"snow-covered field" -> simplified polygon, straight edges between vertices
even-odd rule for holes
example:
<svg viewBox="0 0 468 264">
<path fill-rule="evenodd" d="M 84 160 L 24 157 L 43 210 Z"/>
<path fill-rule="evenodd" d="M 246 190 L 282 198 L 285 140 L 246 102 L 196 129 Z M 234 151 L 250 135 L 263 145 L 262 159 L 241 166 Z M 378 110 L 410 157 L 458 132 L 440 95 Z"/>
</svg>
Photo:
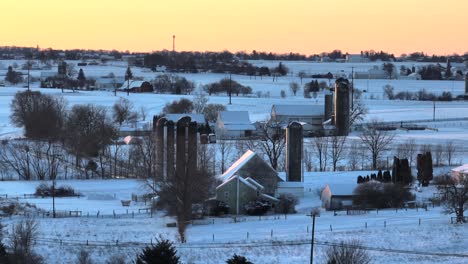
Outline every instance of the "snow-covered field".
<svg viewBox="0 0 468 264">
<path fill-rule="evenodd" d="M 97 263 L 103 263 L 111 254 L 123 253 L 130 261 L 147 244 L 160 235 L 176 241 L 176 228 L 166 228 L 166 224 L 175 221 L 159 212 L 152 215 L 137 209 L 147 208 L 144 203 L 133 203 L 128 207 L 122 207 L 121 200 L 129 200 L 132 194 L 141 194 L 145 192 L 140 182 L 133 180 L 70 180 L 57 183 L 72 186 L 84 197 L 56 199 L 56 209 L 67 211 L 81 211 L 82 217 L 53 219 L 49 217 L 38 216 L 40 235 L 35 249 L 46 259 L 46 263 L 73 263 L 80 249 L 88 249 Z M 355 184 L 356 176 L 367 172 L 307 173 L 305 177 L 306 195 L 300 202 L 297 214 L 288 216 L 270 215 L 263 217 L 242 217 L 240 222 L 234 223 L 231 217 L 211 219 L 205 222 L 192 225 L 188 228 L 188 244 L 177 245 L 180 256 L 185 263 L 222 263 L 235 253 L 244 255 L 254 263 L 308 263 L 310 252 L 311 218 L 306 215 L 314 207 L 322 205 L 315 191 L 328 183 L 344 183 Z M 467 225 L 451 225 L 449 216 L 442 214 L 439 206 L 426 211 L 413 209 L 406 211 L 385 210 L 364 215 L 346 216 L 342 211 L 336 215 L 324 211 L 316 221 L 316 263 L 324 263 L 325 242 L 347 241 L 358 238 L 368 248 L 374 263 L 467 263 Z M 247 97 L 232 97 L 232 105 L 227 105 L 228 110 L 248 110 L 252 121 L 265 120 L 269 114 L 272 104 L 323 104 L 323 93 L 312 99 L 304 99 L 301 93 L 294 97 L 289 91 L 289 82 L 301 82 L 295 75 L 302 70 L 308 73 L 345 72 L 365 70 L 382 63 L 351 64 L 333 63 L 285 62 L 293 73 L 274 82 L 269 77 L 257 78 L 235 75 L 231 76 L 239 83 L 253 87 L 254 95 Z M 384 121 L 423 120 L 433 119 L 433 102 L 384 100 L 382 87 L 387 84 L 394 86 L 396 91 L 417 91 L 422 89 L 439 94 L 446 90 L 457 96 L 464 92 L 464 81 L 359 80 L 355 80 L 355 86 L 366 91 L 363 95 L 364 103 L 370 109 L 365 121 L 376 119 Z M 437 130 L 413 131 L 396 131 L 396 142 L 402 142 L 414 138 L 418 144 L 441 144 L 452 139 L 460 150 L 457 154 L 456 163 L 466 162 L 466 147 L 468 140 L 468 120 L 444 122 L 426 123 Z M 64 96 L 70 105 L 92 103 L 110 108 L 117 99 L 112 92 L 98 91 L 82 91 L 61 93 L 60 89 L 40 89 L 34 82 L 32 90 Z M 22 130 L 11 125 L 9 105 L 15 92 L 26 89 L 18 87 L 0 87 L 0 139 L 21 136 Z M 159 113 L 165 104 L 181 97 L 193 98 L 193 95 L 129 94 L 119 93 L 118 96 L 127 98 L 134 103 L 136 109 L 144 105 L 149 111 L 149 116 Z M 468 101 L 436 102 L 435 119 L 459 117 L 468 118 Z M 17 196 L 34 192 L 39 182 L 0 181 L 0 195 Z M 121 63 L 116 63 L 106 66 L 87 66 L 83 68 L 87 76 L 100 76 L 112 72 L 116 75 L 123 75 L 127 67 Z M 226 74 L 180 74 L 196 83 L 198 87 L 228 76 Z M 19 199 L 46 210 L 51 210 L 52 199 Z M 209 103 L 227 104 L 228 98 L 224 95 L 209 97 Z M 133 68 L 134 75 L 152 79 L 157 74 Z M 20 217 L 2 218 L 8 232 Z M 258 61 L 253 63 L 270 67 L 276 66 L 278 62 Z M 428 189 L 416 194 L 420 197 L 430 197 L 434 189 Z M 461 254 L 466 257 L 429 255 L 434 252 L 448 255 Z M 270 95 L 259 98 L 255 95 L 257 91 Z M 286 98 L 279 97 L 282 89 L 288 93 Z M 349 139 L 358 139 L 355 131 Z M 33 76 L 39 76 L 39 71 L 32 71 Z M 412 251 L 398 253 L 393 250 Z"/>
</svg>

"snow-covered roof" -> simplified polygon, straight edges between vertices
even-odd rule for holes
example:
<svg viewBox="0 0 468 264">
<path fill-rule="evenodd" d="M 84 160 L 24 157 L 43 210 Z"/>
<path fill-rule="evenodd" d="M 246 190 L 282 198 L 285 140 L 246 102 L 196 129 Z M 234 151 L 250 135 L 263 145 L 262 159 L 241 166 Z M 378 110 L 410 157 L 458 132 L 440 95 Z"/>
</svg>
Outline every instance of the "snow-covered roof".
<svg viewBox="0 0 468 264">
<path fill-rule="evenodd" d="M 203 114 L 166 114 L 165 117 L 166 119 L 171 121 L 176 122 L 181 118 L 187 116 L 188 116 L 192 119 L 190 120 L 193 121 L 197 122 L 197 124 L 203 124 L 205 123 L 205 119 Z"/>
<path fill-rule="evenodd" d="M 272 112 L 274 111 L 276 115 L 293 116 L 305 116 L 320 115 L 324 115 L 324 106 L 322 105 L 279 105 L 276 104 L 272 106 Z"/>
<path fill-rule="evenodd" d="M 253 179 L 249 177 L 245 179 L 250 183 L 254 185 L 259 189 L 264 189 L 263 185 L 262 185 Z"/>
<path fill-rule="evenodd" d="M 257 190 L 261 189 L 259 188 L 247 180 L 242 177 L 243 176 L 236 175 L 235 176 L 227 180 L 215 188 L 218 189 L 232 181 L 237 179 L 242 183 L 248 187 L 256 191 Z"/>
<path fill-rule="evenodd" d="M 234 164 L 225 171 L 222 175 L 218 176 L 223 182 L 226 181 L 230 178 L 241 168 L 250 160 L 256 155 L 253 151 L 249 150 L 247 150 Z"/>
<path fill-rule="evenodd" d="M 255 130 L 255 126 L 251 124 L 228 124 L 223 126 L 225 130 L 236 131 L 251 130 Z"/>
<path fill-rule="evenodd" d="M 219 117 L 224 124 L 225 125 L 241 125 L 239 124 L 246 125 L 251 125 L 251 121 L 250 120 L 248 111 L 220 111 L 219 113 Z"/>
<path fill-rule="evenodd" d="M 357 183 L 355 184 L 335 183 L 333 184 L 327 184 L 333 196 L 337 195 L 342 196 L 346 196 L 353 195 L 353 192 L 357 185 Z"/>
<path fill-rule="evenodd" d="M 279 199 L 276 198 L 272 196 L 265 194 L 261 193 L 263 194 L 260 194 L 260 197 L 264 197 L 263 198 L 277 202 L 279 202 Z"/>
<path fill-rule="evenodd" d="M 278 188 L 302 188 L 304 187 L 304 183 L 302 182 L 289 182 L 286 181 L 282 182 L 278 182 Z"/>
<path fill-rule="evenodd" d="M 127 84 L 127 81 L 124 81 L 124 82 L 120 88 L 122 89 L 126 89 L 128 85 L 130 88 L 137 87 L 141 87 L 142 85 L 145 81 L 131 81 L 130 80 L 129 85 Z"/>
<path fill-rule="evenodd" d="M 464 164 L 464 165 L 457 167 L 453 169 L 452 168 L 452 172 L 459 174 L 468 174 L 468 164 Z"/>
</svg>

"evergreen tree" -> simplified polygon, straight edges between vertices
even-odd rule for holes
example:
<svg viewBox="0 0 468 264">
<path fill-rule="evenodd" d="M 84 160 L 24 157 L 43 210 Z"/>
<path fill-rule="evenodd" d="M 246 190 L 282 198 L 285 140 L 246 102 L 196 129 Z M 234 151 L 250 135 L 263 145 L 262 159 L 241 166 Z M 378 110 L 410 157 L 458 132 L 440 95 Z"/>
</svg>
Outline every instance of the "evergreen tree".
<svg viewBox="0 0 468 264">
<path fill-rule="evenodd" d="M 228 264 L 253 264 L 253 263 L 249 261 L 243 256 L 241 256 L 234 254 L 233 257 L 232 257 L 225 262 Z"/>
<path fill-rule="evenodd" d="M 162 239 L 161 240 L 157 240 L 157 244 L 153 246 L 144 248 L 142 253 L 137 256 L 136 264 L 176 264 L 180 263 L 179 258 L 176 254 L 178 254 L 172 242 L 168 240 Z"/>
<path fill-rule="evenodd" d="M 86 78 L 84 73 L 82 69 L 80 68 L 77 79 L 79 84 L 80 89 L 81 88 L 84 87 L 84 86 L 86 82 Z"/>
<path fill-rule="evenodd" d="M 448 79 L 451 77 L 452 77 L 451 66 L 451 64 L 449 60 L 447 58 L 447 63 L 445 75 L 445 78 Z"/>
</svg>

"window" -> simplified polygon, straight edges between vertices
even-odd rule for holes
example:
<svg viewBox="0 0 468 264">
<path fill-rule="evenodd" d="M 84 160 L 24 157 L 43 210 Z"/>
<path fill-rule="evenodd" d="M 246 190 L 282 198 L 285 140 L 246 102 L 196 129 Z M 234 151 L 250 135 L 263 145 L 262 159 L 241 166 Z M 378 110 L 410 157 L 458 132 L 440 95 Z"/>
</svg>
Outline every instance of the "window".
<svg viewBox="0 0 468 264">
<path fill-rule="evenodd" d="M 229 191 L 225 191 L 224 194 L 225 201 L 226 200 L 230 199 L 229 198 Z"/>
</svg>

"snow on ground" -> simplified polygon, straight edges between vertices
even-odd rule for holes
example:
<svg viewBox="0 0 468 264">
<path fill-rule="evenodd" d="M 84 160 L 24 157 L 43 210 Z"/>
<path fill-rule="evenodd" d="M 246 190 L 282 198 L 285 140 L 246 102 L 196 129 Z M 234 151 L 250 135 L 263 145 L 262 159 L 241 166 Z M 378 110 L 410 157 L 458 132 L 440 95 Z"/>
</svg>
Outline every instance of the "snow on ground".
<svg viewBox="0 0 468 264">
<path fill-rule="evenodd" d="M 56 198 L 56 210 L 82 211 L 82 217 L 54 219 L 41 215 L 36 218 L 40 227 L 40 237 L 36 243 L 36 250 L 46 259 L 46 263 L 73 263 L 80 249 L 89 250 L 97 263 L 103 263 L 112 254 L 123 253 L 130 261 L 148 243 L 160 235 L 176 241 L 176 229 L 166 227 L 173 219 L 160 212 L 150 215 L 140 209 L 149 207 L 143 203 L 133 203 L 128 207 L 122 207 L 121 200 L 129 200 L 133 193 L 142 195 L 145 191 L 140 182 L 133 180 L 70 180 L 58 181 L 58 185 L 70 185 L 84 196 L 77 198 Z M 357 175 L 366 175 L 371 172 L 326 172 L 305 174 L 305 197 L 301 198 L 295 215 L 270 215 L 262 217 L 239 217 L 235 223 L 232 217 L 217 218 L 195 223 L 188 228 L 188 244 L 177 245 L 179 253 L 185 263 L 222 263 L 235 253 L 244 255 L 255 263 L 309 263 L 311 218 L 306 215 L 314 207 L 322 205 L 316 191 L 326 184 L 343 183 L 355 184 Z M 375 263 L 467 263 L 465 258 L 390 253 L 386 249 L 466 254 L 468 242 L 466 225 L 451 225 L 449 216 L 441 213 L 442 208 L 436 207 L 427 210 L 393 210 L 373 211 L 365 215 L 346 216 L 343 211 L 336 215 L 323 211 L 316 221 L 316 237 L 317 245 L 315 253 L 317 263 L 323 263 L 325 246 L 320 242 L 359 239 L 366 246 L 384 249 L 380 251 L 369 251 Z M 364 71 L 380 63 L 351 64 L 298 62 L 283 62 L 293 73 L 274 82 L 269 76 L 264 78 L 233 75 L 234 80 L 252 87 L 254 95 L 247 97 L 232 97 L 232 105 L 227 105 L 228 110 L 248 110 L 252 121 L 265 120 L 269 114 L 272 104 L 314 104 L 323 105 L 323 93 L 318 94 L 317 98 L 306 99 L 300 94 L 293 96 L 289 91 L 289 82 L 301 82 L 295 75 L 301 70 L 311 73 L 350 73 L 353 66 L 355 71 Z M 362 80 L 355 80 L 355 86 L 366 91 L 363 95 L 364 101 L 369 110 L 366 120 L 378 119 L 382 121 L 425 120 L 433 118 L 433 102 L 427 102 L 382 100 L 382 87 L 387 84 L 394 86 L 396 91 L 417 91 L 422 89 L 439 94 L 446 90 L 458 95 L 464 93 L 464 83 L 460 81 Z M 417 144 L 442 143 L 452 139 L 459 149 L 468 144 L 468 121 L 451 121 L 447 122 L 430 122 L 425 125 L 438 130 L 412 131 L 396 131 L 396 142 L 403 142 L 408 139 L 415 139 Z M 82 91 L 61 93 L 61 89 L 40 89 L 34 82 L 33 90 L 64 96 L 71 105 L 89 103 L 101 105 L 109 109 L 117 99 L 112 92 L 98 91 Z M 22 129 L 14 127 L 9 120 L 9 105 L 15 93 L 25 88 L 16 87 L 0 87 L 0 139 L 22 136 Z M 190 98 L 194 95 L 129 94 L 119 93 L 118 96 L 127 98 L 134 103 L 136 109 L 145 106 L 149 111 L 149 116 L 159 113 L 166 103 L 185 97 Z M 436 102 L 435 118 L 468 117 L 468 102 Z M 0 181 L 0 194 L 11 196 L 33 193 L 39 182 Z M 117 77 L 124 74 L 127 65 L 117 62 L 102 66 L 83 66 L 86 76 L 100 76 L 113 72 Z M 198 87 L 228 76 L 224 74 L 180 74 L 196 83 Z M 18 199 L 46 210 L 52 209 L 52 200 L 48 198 Z M 134 67 L 134 75 L 143 77 L 147 80 L 154 78 L 157 74 Z M 209 103 L 227 104 L 228 99 L 225 95 L 209 96 Z M 8 230 L 21 218 L 16 216 L 2 219 Z M 435 189 L 429 188 L 418 194 L 418 200 L 430 197 Z M 279 62 L 255 61 L 256 65 L 274 67 Z M 461 149 L 458 159 L 465 162 L 465 149 Z M 359 139 L 355 131 L 350 137 L 350 141 Z M 280 98 L 281 89 L 287 92 L 287 98 Z M 33 76 L 40 76 L 40 71 L 32 71 Z M 256 98 L 256 92 L 262 92 L 262 97 Z M 294 241 L 293 245 L 287 245 L 286 241 Z"/>
</svg>

